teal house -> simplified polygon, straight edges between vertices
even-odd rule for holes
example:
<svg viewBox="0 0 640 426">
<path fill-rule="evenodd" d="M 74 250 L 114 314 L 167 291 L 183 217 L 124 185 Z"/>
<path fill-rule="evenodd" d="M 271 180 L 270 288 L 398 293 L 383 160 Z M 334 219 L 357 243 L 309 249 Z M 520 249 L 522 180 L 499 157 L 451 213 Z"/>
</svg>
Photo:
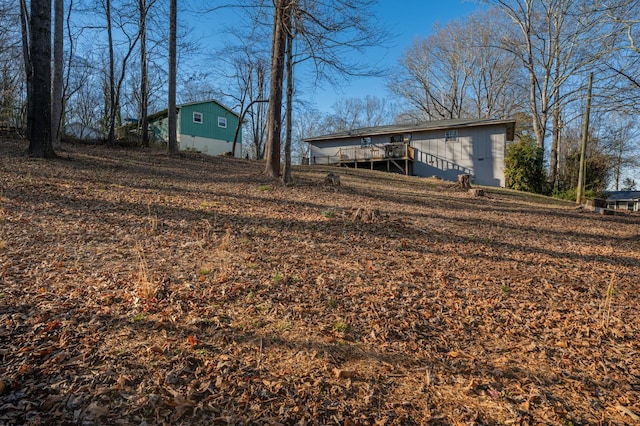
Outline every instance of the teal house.
<svg viewBox="0 0 640 426">
<path fill-rule="evenodd" d="M 180 150 L 193 150 L 209 155 L 219 155 L 231 152 L 235 133 L 239 120 L 239 115 L 215 100 L 188 103 L 177 106 L 177 142 Z M 150 139 L 156 143 L 168 143 L 168 110 L 164 110 L 149 116 L 149 125 Z M 236 157 L 242 157 L 242 129 L 240 128 L 238 133 L 235 153 Z"/>
</svg>

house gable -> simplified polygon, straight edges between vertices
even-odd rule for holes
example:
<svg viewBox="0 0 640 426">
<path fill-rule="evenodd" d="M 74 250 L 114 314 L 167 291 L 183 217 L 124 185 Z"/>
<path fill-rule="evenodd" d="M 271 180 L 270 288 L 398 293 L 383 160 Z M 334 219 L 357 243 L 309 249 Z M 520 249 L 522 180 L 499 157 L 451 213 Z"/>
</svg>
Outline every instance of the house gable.
<svg viewBox="0 0 640 426">
<path fill-rule="evenodd" d="M 211 102 L 193 103 L 181 106 L 179 111 L 180 131 L 181 135 L 211 139 L 228 142 L 233 142 L 236 127 L 238 123 L 238 116 L 234 113 L 216 102 L 210 101 Z M 239 134 L 239 142 L 242 141 Z"/>
</svg>

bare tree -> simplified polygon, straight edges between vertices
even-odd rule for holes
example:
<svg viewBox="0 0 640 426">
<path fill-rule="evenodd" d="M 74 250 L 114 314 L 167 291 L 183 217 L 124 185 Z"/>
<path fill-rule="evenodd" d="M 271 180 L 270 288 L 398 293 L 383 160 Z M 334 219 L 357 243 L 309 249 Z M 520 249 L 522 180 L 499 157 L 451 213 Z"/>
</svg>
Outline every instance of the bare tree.
<svg viewBox="0 0 640 426">
<path fill-rule="evenodd" d="M 140 56 L 140 100 L 139 123 L 141 131 L 141 143 L 144 147 L 149 145 L 148 122 L 148 71 L 147 48 L 147 34 L 146 27 L 148 8 L 147 0 L 138 0 L 139 22 Z"/>
<path fill-rule="evenodd" d="M 287 23 L 286 44 L 286 96 L 285 119 L 285 142 L 284 151 L 285 161 L 283 175 L 282 179 L 284 184 L 288 184 L 292 182 L 291 170 L 292 126 L 293 102 L 294 89 L 293 70 L 294 65 L 293 42 L 295 35 L 295 29 L 293 25 L 293 8 L 289 8 L 284 16 Z"/>
<path fill-rule="evenodd" d="M 606 27 L 607 32 L 610 38 L 609 54 L 604 57 L 602 70 L 603 80 L 607 77 L 607 73 L 611 74 L 607 80 L 608 90 L 613 94 L 607 98 L 612 101 L 608 106 L 612 109 L 621 109 L 640 112 L 640 77 L 640 28 L 640 0 L 596 0 L 594 6 L 602 11 L 602 19 Z"/>
<path fill-rule="evenodd" d="M 296 112 L 292 125 L 297 156 L 302 162 L 309 160 L 310 147 L 302 141 L 307 138 L 324 134 L 331 129 L 331 125 L 326 115 L 320 112 L 316 108 L 303 107 Z"/>
<path fill-rule="evenodd" d="M 54 63 L 52 98 L 51 131 L 53 148 L 57 149 L 61 149 L 61 129 L 64 106 L 64 17 L 65 13 L 64 4 L 64 0 L 54 0 L 54 42 L 53 55 Z"/>
<path fill-rule="evenodd" d="M 25 76 L 22 59 L 21 42 L 20 8 L 16 0 L 0 2 L 0 16 L 3 20 L 3 24 L 0 28 L 0 123 L 13 127 L 17 130 L 22 130 L 24 102 L 24 88 Z"/>
<path fill-rule="evenodd" d="M 390 77 L 388 85 L 391 91 L 408 101 L 414 111 L 413 116 L 414 120 L 449 119 L 465 117 L 488 118 L 504 118 L 510 116 L 520 103 L 521 98 L 519 64 L 512 55 L 499 48 L 500 39 L 508 35 L 503 20 L 490 11 L 461 21 L 454 21 L 441 28 L 436 27 L 434 34 L 426 39 L 418 39 L 405 51 L 400 60 L 400 69 Z"/>
<path fill-rule="evenodd" d="M 115 144 L 115 118 L 117 110 L 116 102 L 117 103 L 115 83 L 115 65 L 112 18 L 111 9 L 111 0 L 103 0 L 103 4 L 105 12 L 107 25 L 108 49 L 109 54 L 108 55 L 109 64 L 108 71 L 108 84 L 109 92 L 107 108 L 105 108 L 107 115 L 107 132 L 108 130 L 107 143 L 111 145 Z"/>
<path fill-rule="evenodd" d="M 328 117 L 327 124 L 328 130 L 335 132 L 365 127 L 372 127 L 391 124 L 395 121 L 396 115 L 396 106 L 383 99 L 368 94 L 365 98 L 351 98 L 341 99 L 335 102 L 332 107 L 334 113 Z"/>
<path fill-rule="evenodd" d="M 31 30 L 30 25 L 29 10 L 27 6 L 26 0 L 20 0 L 20 16 L 22 48 L 22 53 L 25 73 L 26 97 L 27 101 L 26 104 L 27 116 L 25 129 L 26 135 L 31 135 L 32 115 L 32 106 L 31 104 L 33 100 L 32 92 L 33 88 L 33 66 L 30 48 L 30 32 Z"/>
<path fill-rule="evenodd" d="M 405 73 L 393 74 L 389 87 L 394 93 L 410 101 L 422 114 L 425 119 L 450 119 L 459 118 L 464 115 L 465 108 L 464 104 L 470 81 L 470 74 L 468 69 L 464 67 L 462 53 L 459 41 L 459 33 L 448 34 L 445 30 L 441 29 L 428 39 L 416 39 L 401 59 L 401 68 Z"/>
<path fill-rule="evenodd" d="M 279 178 L 280 170 L 281 127 L 283 87 L 284 75 L 284 59 L 286 47 L 286 35 L 288 31 L 286 16 L 286 10 L 291 4 L 293 0 L 274 0 L 274 13 L 271 58 L 269 104 L 267 115 L 267 137 L 265 157 L 266 159 L 265 174 L 270 177 L 275 178 Z"/>
<path fill-rule="evenodd" d="M 499 15 L 494 9 L 471 16 L 457 30 L 462 33 L 463 51 L 466 58 L 463 62 L 466 67 L 470 69 L 470 97 L 475 111 L 468 110 L 469 115 L 477 118 L 498 119 L 510 118 L 517 111 L 522 110 L 526 101 L 526 97 L 522 90 L 524 73 L 517 58 L 499 47 L 500 41 L 511 37 L 513 33 L 512 29 L 507 24 L 504 17 Z"/>
<path fill-rule="evenodd" d="M 573 78 L 593 65 L 603 50 L 599 47 L 600 35 L 597 31 L 598 14 L 593 12 L 590 1 L 560 0 L 484 0 L 494 5 L 506 15 L 518 29 L 518 37 L 503 40 L 502 47 L 516 56 L 528 73 L 528 108 L 533 121 L 533 128 L 538 146 L 544 149 L 550 120 L 552 121 L 552 138 L 549 179 L 551 184 L 555 184 L 558 167 L 558 148 L 561 134 L 563 106 L 575 96 L 576 88 L 572 86 Z"/>
<path fill-rule="evenodd" d="M 101 0 L 101 4 L 105 13 L 108 48 L 108 95 L 106 104 L 107 116 L 107 145 L 115 145 L 115 136 L 116 120 L 120 115 L 120 101 L 123 84 L 125 79 L 129 60 L 135 50 L 140 34 L 137 23 L 133 18 L 135 14 L 129 3 L 120 3 L 118 8 L 114 10 L 112 0 Z M 114 26 L 118 31 L 118 47 L 123 46 L 116 75 L 116 47 L 114 35 Z"/>
<path fill-rule="evenodd" d="M 52 9 L 50 0 L 32 0 L 30 5 L 29 46 L 29 55 L 33 69 L 33 83 L 29 105 L 28 119 L 30 123 L 29 127 L 29 142 L 28 154 L 33 157 L 46 158 L 56 157 L 52 144 L 51 133 L 51 20 Z"/>
<path fill-rule="evenodd" d="M 609 147 L 614 185 L 615 190 L 618 191 L 623 180 L 624 171 L 640 166 L 638 155 L 640 131 L 636 125 L 634 116 L 622 113 L 613 112 L 606 115 L 608 116 L 604 127 L 606 136 L 605 140 L 609 142 Z"/>
<path fill-rule="evenodd" d="M 307 61 L 313 64 L 316 81 L 323 79 L 334 82 L 336 76 L 369 76 L 378 74 L 373 69 L 348 59 L 348 54 L 357 51 L 363 52 L 366 48 L 380 44 L 384 37 L 384 33 L 377 30 L 374 13 L 369 13 L 376 0 L 337 0 L 327 3 L 310 0 L 274 0 L 274 12 L 270 82 L 269 109 L 267 120 L 268 133 L 266 147 L 267 164 L 264 172 L 271 177 L 279 176 L 280 160 L 280 145 L 282 94 L 284 79 L 284 61 L 286 34 L 295 34 L 295 45 L 296 53 L 293 64 Z M 286 14 L 290 12 L 291 21 L 285 20 Z"/>
<path fill-rule="evenodd" d="M 235 130 L 231 152 L 236 156 L 236 149 L 241 129 L 246 119 L 252 129 L 257 126 L 256 117 L 264 127 L 264 106 L 268 101 L 265 91 L 265 86 L 267 73 L 266 66 L 267 62 L 260 50 L 255 47 L 260 45 L 258 40 L 254 40 L 250 35 L 248 38 L 238 35 L 242 40 L 242 44 L 236 45 L 227 45 L 217 53 L 214 65 L 219 86 L 215 89 L 210 89 L 209 97 L 213 94 L 225 101 L 234 110 L 239 111 L 239 119 Z M 256 146 L 256 153 L 259 154 L 263 151 L 260 147 L 264 144 L 264 137 L 260 137 Z"/>
<path fill-rule="evenodd" d="M 177 36 L 177 0 L 170 0 L 169 33 L 168 82 L 168 128 L 169 132 L 168 139 L 168 153 L 172 155 L 178 153 L 177 138 L 177 122 L 176 99 L 176 85 L 177 63 L 177 54 L 176 50 Z"/>
</svg>

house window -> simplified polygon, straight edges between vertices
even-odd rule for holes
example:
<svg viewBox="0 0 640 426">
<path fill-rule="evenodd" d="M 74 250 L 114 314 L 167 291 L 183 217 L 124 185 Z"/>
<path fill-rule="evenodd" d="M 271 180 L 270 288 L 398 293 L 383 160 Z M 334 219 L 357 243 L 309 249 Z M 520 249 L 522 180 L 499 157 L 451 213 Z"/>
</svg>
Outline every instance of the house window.
<svg viewBox="0 0 640 426">
<path fill-rule="evenodd" d="M 457 130 L 446 130 L 445 133 L 445 142 L 449 142 L 449 141 L 453 142 L 457 141 L 458 135 L 458 134 Z"/>
<path fill-rule="evenodd" d="M 199 112 L 193 112 L 193 122 L 198 124 L 202 124 L 203 122 L 203 114 Z"/>
<path fill-rule="evenodd" d="M 371 137 L 362 137 L 361 140 L 361 147 L 367 147 L 371 146 Z"/>
<path fill-rule="evenodd" d="M 225 117 L 218 117 L 218 127 L 223 128 L 227 128 L 227 118 Z"/>
</svg>

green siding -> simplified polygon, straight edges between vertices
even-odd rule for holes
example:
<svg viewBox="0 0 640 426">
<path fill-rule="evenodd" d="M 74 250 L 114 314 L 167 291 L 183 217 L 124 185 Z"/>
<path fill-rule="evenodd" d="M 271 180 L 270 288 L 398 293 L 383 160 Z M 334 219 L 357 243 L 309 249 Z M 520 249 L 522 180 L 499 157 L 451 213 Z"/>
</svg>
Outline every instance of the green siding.
<svg viewBox="0 0 640 426">
<path fill-rule="evenodd" d="M 214 102 L 208 102 L 206 103 L 187 105 L 180 108 L 180 134 L 197 137 L 200 137 L 225 141 L 232 142 L 238 121 L 238 117 L 233 113 Z M 202 123 L 194 123 L 193 116 L 193 112 L 202 113 Z M 218 127 L 218 117 L 225 117 L 227 121 L 227 128 Z M 242 140 L 241 131 L 238 138 L 239 144 Z"/>
<path fill-rule="evenodd" d="M 238 118 L 235 114 L 214 101 L 210 101 L 179 106 L 177 129 L 179 141 L 183 135 L 190 141 L 203 138 L 211 140 L 207 152 L 225 151 L 229 150 L 233 141 Z M 167 110 L 152 116 L 149 123 L 149 129 L 152 134 L 152 141 L 166 143 L 168 139 L 168 123 Z M 242 155 L 242 127 L 239 131 L 236 152 L 237 157 Z M 227 121 L 227 128 L 218 127 L 218 117 L 225 117 Z M 193 112 L 202 113 L 202 123 L 194 123 Z M 185 149 L 186 145 L 180 149 Z"/>
</svg>

